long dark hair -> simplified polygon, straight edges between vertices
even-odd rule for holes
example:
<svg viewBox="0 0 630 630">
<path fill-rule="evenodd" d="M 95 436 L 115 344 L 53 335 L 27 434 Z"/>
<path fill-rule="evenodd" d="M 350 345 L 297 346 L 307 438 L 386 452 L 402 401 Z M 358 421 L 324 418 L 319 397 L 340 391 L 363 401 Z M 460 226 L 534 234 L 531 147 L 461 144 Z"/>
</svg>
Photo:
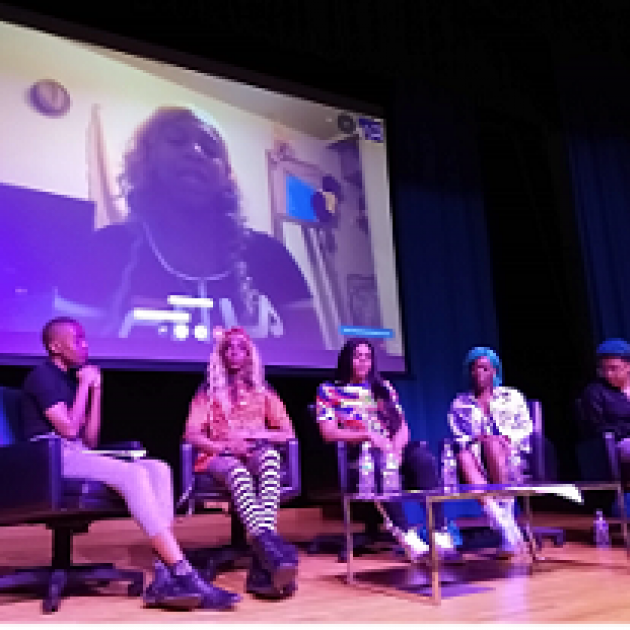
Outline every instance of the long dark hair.
<svg viewBox="0 0 630 630">
<path fill-rule="evenodd" d="M 335 382 L 340 385 L 346 385 L 350 383 L 354 375 L 353 364 L 354 353 L 356 348 L 361 345 L 365 345 L 370 348 L 371 358 L 371 366 L 366 379 L 374 398 L 377 402 L 382 401 L 380 408 L 380 413 L 388 428 L 391 435 L 395 434 L 401 423 L 402 419 L 398 410 L 394 404 L 390 393 L 377 369 L 375 348 L 370 340 L 363 338 L 349 338 L 339 352 L 335 377 Z"/>
<path fill-rule="evenodd" d="M 156 185 L 151 156 L 157 141 L 169 126 L 179 121 L 189 121 L 201 125 L 216 143 L 218 153 L 228 172 L 227 184 L 216 192 L 211 202 L 216 211 L 212 217 L 212 231 L 214 241 L 209 251 L 214 251 L 215 268 L 211 273 L 194 269 L 189 274 L 211 275 L 229 272 L 234 280 L 233 298 L 239 321 L 248 324 L 256 321 L 258 291 L 254 284 L 248 265 L 244 258 L 244 252 L 252 235 L 246 224 L 243 212 L 241 194 L 232 168 L 226 143 L 218 129 L 202 120 L 192 109 L 166 106 L 157 109 L 136 131 L 124 158 L 124 170 L 119 179 L 120 188 L 127 200 L 130 221 L 145 222 L 161 203 L 160 192 Z M 135 259 L 129 263 L 127 270 L 136 264 Z M 209 263 L 206 255 L 204 265 Z M 143 232 L 141 239 L 146 240 Z"/>
</svg>

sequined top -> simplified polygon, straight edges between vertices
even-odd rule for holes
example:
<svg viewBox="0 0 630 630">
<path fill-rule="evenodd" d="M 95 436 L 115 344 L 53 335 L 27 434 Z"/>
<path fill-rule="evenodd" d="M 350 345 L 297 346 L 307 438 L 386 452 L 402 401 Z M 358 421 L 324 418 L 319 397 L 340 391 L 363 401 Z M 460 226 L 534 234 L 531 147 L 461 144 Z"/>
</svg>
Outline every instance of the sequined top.
<svg viewBox="0 0 630 630">
<path fill-rule="evenodd" d="M 316 405 L 317 421 L 333 420 L 339 428 L 358 430 L 366 430 L 389 437 L 389 431 L 386 423 L 379 412 L 377 404 L 373 398 L 371 388 L 366 384 L 340 384 L 325 382 L 320 385 L 317 392 Z M 390 399 L 402 417 L 403 411 L 400 405 L 397 393 L 389 381 L 384 379 L 383 383 L 390 395 Z"/>
<path fill-rule="evenodd" d="M 249 431 L 254 432 L 266 429 L 277 429 L 293 432 L 292 424 L 284 405 L 277 395 L 268 389 L 264 388 L 259 390 L 244 390 L 239 393 L 237 402 L 229 413 L 225 413 L 217 400 L 209 397 L 203 389 L 199 390 L 191 402 L 186 431 L 202 432 L 209 440 L 220 441 L 228 439 L 232 431 Z M 195 471 L 199 472 L 205 469 L 208 462 L 214 455 L 202 452 L 198 455 L 195 465 Z"/>
</svg>

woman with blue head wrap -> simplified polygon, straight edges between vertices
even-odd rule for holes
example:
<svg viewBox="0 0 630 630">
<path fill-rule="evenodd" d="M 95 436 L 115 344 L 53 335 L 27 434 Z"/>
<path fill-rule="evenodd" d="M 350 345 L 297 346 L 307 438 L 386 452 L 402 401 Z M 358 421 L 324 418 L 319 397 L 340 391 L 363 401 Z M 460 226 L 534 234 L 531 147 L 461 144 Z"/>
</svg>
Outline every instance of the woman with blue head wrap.
<svg viewBox="0 0 630 630">
<path fill-rule="evenodd" d="M 460 474 L 467 484 L 480 485 L 509 483 L 508 460 L 514 452 L 526 457 L 530 452 L 529 438 L 533 427 L 526 402 L 522 394 L 516 389 L 503 386 L 503 373 L 500 358 L 492 349 L 485 347 L 474 347 L 466 355 L 463 365 L 466 391 L 457 395 L 451 405 L 448 415 L 448 423 L 455 441 Z M 501 530 L 503 536 L 502 553 L 509 555 L 519 552 L 524 546 L 523 537 L 514 519 L 514 499 L 484 498 L 480 502 L 496 528 Z"/>
<path fill-rule="evenodd" d="M 582 408 L 584 412 L 585 419 L 597 433 L 614 433 L 620 458 L 625 462 L 630 462 L 630 345 L 626 340 L 619 338 L 610 338 L 601 343 L 596 350 L 598 369 L 598 379 L 587 386 L 582 396 Z"/>
</svg>

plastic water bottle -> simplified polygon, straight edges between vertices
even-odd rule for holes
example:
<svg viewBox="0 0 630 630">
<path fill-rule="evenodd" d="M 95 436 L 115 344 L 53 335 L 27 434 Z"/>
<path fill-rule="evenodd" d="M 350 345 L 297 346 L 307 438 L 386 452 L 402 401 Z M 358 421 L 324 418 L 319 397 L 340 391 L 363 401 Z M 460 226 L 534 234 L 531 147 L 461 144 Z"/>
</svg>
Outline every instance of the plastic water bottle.
<svg viewBox="0 0 630 630">
<path fill-rule="evenodd" d="M 512 448 L 507 462 L 508 466 L 508 482 L 517 485 L 523 483 L 522 462 L 519 452 L 516 448 Z"/>
<path fill-rule="evenodd" d="M 366 391 L 364 391 L 360 399 L 360 407 L 367 431 L 372 431 L 374 427 L 375 415 L 375 403 L 370 389 Z"/>
<path fill-rule="evenodd" d="M 447 530 L 449 533 L 455 547 L 459 547 L 463 544 L 463 540 L 461 532 L 457 525 L 454 521 L 449 519 L 447 522 Z"/>
<path fill-rule="evenodd" d="M 610 542 L 609 527 L 603 515 L 602 510 L 597 510 L 595 516 L 593 530 L 594 528 L 594 542 L 596 547 L 610 547 Z"/>
<path fill-rule="evenodd" d="M 442 483 L 445 491 L 450 492 L 457 490 L 458 482 L 457 463 L 450 442 L 446 441 L 443 448 L 442 455 L 442 470 L 441 468 Z"/>
<path fill-rule="evenodd" d="M 359 475 L 358 486 L 358 494 L 364 496 L 370 496 L 374 494 L 375 488 L 375 471 L 374 462 L 370 450 L 370 443 L 366 441 L 362 443 L 362 448 L 358 464 Z"/>
<path fill-rule="evenodd" d="M 382 470 L 382 494 L 394 494 L 400 492 L 401 488 L 401 483 L 398 463 L 393 452 L 391 451 L 386 451 L 384 457 L 384 464 Z"/>
</svg>

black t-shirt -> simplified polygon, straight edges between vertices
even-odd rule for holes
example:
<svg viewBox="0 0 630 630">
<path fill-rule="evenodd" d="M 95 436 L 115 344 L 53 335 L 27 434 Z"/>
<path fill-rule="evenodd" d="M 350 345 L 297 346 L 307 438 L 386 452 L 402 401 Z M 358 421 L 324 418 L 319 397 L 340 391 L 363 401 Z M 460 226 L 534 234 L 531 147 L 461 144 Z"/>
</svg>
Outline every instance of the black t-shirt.
<svg viewBox="0 0 630 630">
<path fill-rule="evenodd" d="M 64 402 L 70 409 L 73 405 L 78 385 L 78 381 L 74 371 L 64 371 L 48 359 L 28 373 L 23 385 L 23 395 L 21 401 L 21 412 L 24 436 L 27 440 L 56 430 L 46 417 L 45 411 L 58 403 Z"/>
<path fill-rule="evenodd" d="M 231 325 L 230 321 L 221 321 L 231 309 L 229 303 L 235 304 L 237 283 L 232 271 L 204 281 L 189 279 L 168 269 L 166 261 L 159 259 L 139 225 L 133 222 L 109 226 L 97 231 L 81 253 L 77 268 L 66 278 L 61 278 L 58 284 L 60 298 L 102 311 L 107 324 L 97 333 L 117 337 L 125 319 L 134 307 L 170 309 L 166 296 L 173 294 L 212 298 L 215 304 L 213 324 Z M 266 297 L 283 322 L 285 331 L 283 338 L 288 342 L 303 342 L 306 337 L 317 347 L 321 347 L 323 342 L 313 307 L 310 313 L 296 312 L 291 306 L 312 298 L 304 276 L 290 253 L 283 244 L 269 235 L 249 230 L 244 243 L 242 257 L 254 288 Z M 133 334 L 148 332 L 135 327 Z M 84 322 L 89 327 L 89 319 Z"/>
<path fill-rule="evenodd" d="M 586 419 L 597 432 L 611 432 L 615 434 L 615 438 L 619 440 L 630 437 L 630 399 L 620 390 L 608 384 L 605 380 L 601 379 L 589 384 L 582 395 L 582 404 Z"/>
</svg>

